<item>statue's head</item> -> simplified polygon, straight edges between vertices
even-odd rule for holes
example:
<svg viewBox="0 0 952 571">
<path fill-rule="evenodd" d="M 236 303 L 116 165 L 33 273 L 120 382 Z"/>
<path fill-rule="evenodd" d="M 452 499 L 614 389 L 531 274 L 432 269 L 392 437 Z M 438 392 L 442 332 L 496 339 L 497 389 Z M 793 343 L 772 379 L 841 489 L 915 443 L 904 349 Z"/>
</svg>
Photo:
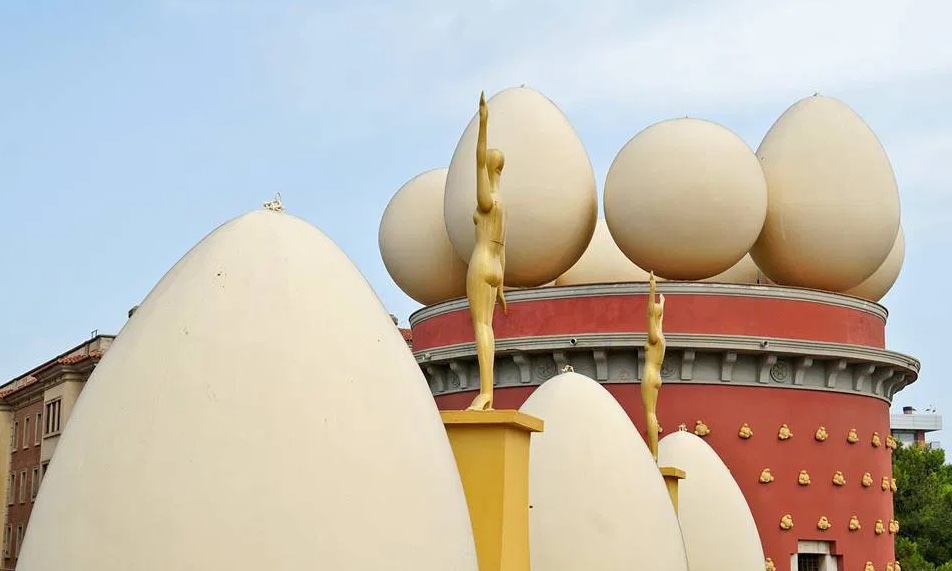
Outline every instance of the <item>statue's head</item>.
<svg viewBox="0 0 952 571">
<path fill-rule="evenodd" d="M 505 159 L 503 153 L 498 149 L 493 148 L 488 149 L 486 163 L 489 174 L 498 177 L 501 173 L 504 167 Z"/>
</svg>

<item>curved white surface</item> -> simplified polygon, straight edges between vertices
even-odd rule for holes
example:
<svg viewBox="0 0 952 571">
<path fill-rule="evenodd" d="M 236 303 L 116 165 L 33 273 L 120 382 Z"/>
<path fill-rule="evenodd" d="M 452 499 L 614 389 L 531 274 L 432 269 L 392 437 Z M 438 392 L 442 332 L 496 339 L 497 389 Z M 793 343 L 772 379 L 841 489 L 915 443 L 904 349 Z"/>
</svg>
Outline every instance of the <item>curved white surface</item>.
<svg viewBox="0 0 952 571">
<path fill-rule="evenodd" d="M 465 296 L 467 265 L 456 253 L 450 241 L 445 227 L 443 213 L 443 200 L 447 168 L 429 170 L 415 177 L 400 188 L 391 200 L 382 216 L 378 236 L 378 244 L 384 264 L 393 280 L 403 292 L 423 305 L 430 305 L 453 298 Z"/>
<path fill-rule="evenodd" d="M 261 210 L 246 214 L 219 227 L 188 252 L 158 283 L 120 333 L 80 396 L 39 493 L 18 564 L 20 571 L 174 571 L 190 569 L 244 571 L 307 569 L 477 571 L 475 551 L 465 498 L 446 434 L 419 367 L 370 286 L 343 252 L 318 229 L 291 215 Z"/>
<path fill-rule="evenodd" d="M 686 478 L 679 483 L 679 517 L 686 550 L 691 571 L 721 571 L 725 569 L 740 571 L 763 571 L 765 558 L 756 524 L 743 494 L 724 463 L 703 439 L 686 431 L 677 431 L 663 438 L 659 445 L 659 465 L 678 467 L 686 472 Z"/>
<path fill-rule="evenodd" d="M 555 285 L 561 286 L 600 283 L 610 283 L 644 281 L 648 281 L 650 275 L 630 261 L 614 242 L 604 219 L 600 218 L 597 222 L 594 234 L 588 247 L 578 262 L 555 281 Z"/>
<path fill-rule="evenodd" d="M 535 287 L 554 280 L 571 267 L 582 255 L 592 237 L 597 217 L 597 197 L 594 173 L 584 146 L 566 117 L 554 103 L 535 90 L 521 87 L 503 90 L 489 99 L 488 146 L 503 151 L 505 163 L 500 182 L 500 199 L 507 212 L 506 261 L 505 285 L 516 287 Z M 475 112 L 462 135 L 450 162 L 444 197 L 444 219 L 451 241 L 460 257 L 469 262 L 475 243 L 474 213 L 476 209 L 476 144 L 478 120 Z"/>
<path fill-rule="evenodd" d="M 766 182 L 757 157 L 740 137 L 728 129 L 712 121 L 684 118 L 658 122 L 639 132 L 617 154 L 607 174 L 604 192 L 605 217 L 612 236 L 620 249 L 637 266 L 669 280 L 700 280 L 724 272 L 743 258 L 757 239 L 763 226 L 767 208 Z"/>
<path fill-rule="evenodd" d="M 904 233 L 901 226 L 892 249 L 884 262 L 871 276 L 858 285 L 845 292 L 845 293 L 877 302 L 885 296 L 895 283 L 901 271 L 904 262 L 905 246 Z"/>
<path fill-rule="evenodd" d="M 640 435 L 615 398 L 593 379 L 568 371 L 548 380 L 531 394 L 520 410 L 545 421 L 545 432 L 533 435 L 530 452 L 530 551 L 533 571 L 577 571 L 641 569 L 687 571 L 687 563 L 677 519 L 660 473 Z"/>
<path fill-rule="evenodd" d="M 717 275 L 705 279 L 700 281 L 715 283 L 750 284 L 755 284 L 759 283 L 760 275 L 760 271 L 750 255 L 746 254 L 742 259 L 729 269 Z"/>
<path fill-rule="evenodd" d="M 766 276 L 778 284 L 842 292 L 859 284 L 879 268 L 894 245 L 900 222 L 900 206 L 897 185 L 890 162 L 878 138 L 858 114 L 837 99 L 816 95 L 799 100 L 782 114 L 766 134 L 757 152 L 766 176 L 769 200 L 766 221 L 759 239 L 751 250 L 751 255 Z"/>
</svg>

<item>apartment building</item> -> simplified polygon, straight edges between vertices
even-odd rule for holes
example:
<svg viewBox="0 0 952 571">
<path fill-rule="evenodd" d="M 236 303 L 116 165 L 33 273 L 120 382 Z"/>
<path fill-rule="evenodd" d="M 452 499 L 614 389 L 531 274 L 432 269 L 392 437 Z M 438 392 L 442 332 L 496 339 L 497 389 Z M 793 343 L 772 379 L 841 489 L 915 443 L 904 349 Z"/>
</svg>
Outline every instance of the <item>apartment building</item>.
<svg viewBox="0 0 952 571">
<path fill-rule="evenodd" d="M 9 441 L 8 447 L 0 447 L 0 484 L 6 500 L 3 511 L 4 531 L 1 570 L 14 570 L 35 499 L 50 460 L 76 401 L 85 383 L 102 356 L 112 343 L 114 336 L 97 335 L 16 378 L 0 386 L 0 442 Z"/>
</svg>

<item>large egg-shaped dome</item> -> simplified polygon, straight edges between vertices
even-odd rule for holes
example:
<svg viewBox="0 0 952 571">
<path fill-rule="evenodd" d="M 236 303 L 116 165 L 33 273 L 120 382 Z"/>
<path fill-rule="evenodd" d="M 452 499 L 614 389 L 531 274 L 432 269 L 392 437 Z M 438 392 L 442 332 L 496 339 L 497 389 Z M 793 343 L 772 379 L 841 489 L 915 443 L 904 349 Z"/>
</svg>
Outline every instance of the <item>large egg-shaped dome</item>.
<svg viewBox="0 0 952 571">
<path fill-rule="evenodd" d="M 592 237 L 597 217 L 597 195 L 593 170 L 584 146 L 564 114 L 554 103 L 535 90 L 519 87 L 504 90 L 488 100 L 488 144 L 504 153 L 505 163 L 500 182 L 500 200 L 507 213 L 505 285 L 519 287 L 534 287 L 554 280 L 567 270 L 580 258 Z M 479 116 L 474 116 L 463 133 L 449 165 L 444 202 L 445 224 L 452 242 L 459 256 L 468 262 L 475 244 L 474 213 L 476 209 L 476 143 Z"/>
<path fill-rule="evenodd" d="M 604 219 L 600 218 L 597 223 L 593 237 L 587 249 L 578 262 L 556 280 L 556 285 L 560 286 L 590 284 L 647 281 L 649 277 L 648 273 L 632 263 L 618 247 L 612 238 Z"/>
<path fill-rule="evenodd" d="M 899 275 L 904 262 L 905 246 L 904 235 L 901 225 L 893 246 L 886 259 L 874 273 L 860 284 L 846 291 L 845 293 L 877 302 L 882 299 L 893 286 Z"/>
<path fill-rule="evenodd" d="M 660 122 L 645 129 L 632 138 L 617 155 L 607 174 L 604 195 L 606 220 L 612 235 L 621 250 L 638 266 L 663 278 L 681 280 L 698 280 L 713 276 L 730 268 L 747 253 L 762 229 L 767 206 L 766 184 L 758 160 L 744 141 L 725 127 L 709 121 L 685 118 Z"/>
<path fill-rule="evenodd" d="M 530 452 L 530 540 L 531 568 L 535 571 L 588 571 L 598 569 L 646 569 L 670 571 L 687 571 L 687 562 L 676 515 L 660 473 L 640 435 L 625 412 L 611 394 L 594 380 L 573 372 L 565 372 L 548 380 L 531 394 L 520 410 L 545 421 L 545 431 L 532 437 Z"/>
<path fill-rule="evenodd" d="M 897 185 L 888 157 L 876 136 L 860 116 L 839 100 L 817 95 L 800 100 L 783 113 L 769 130 L 757 151 L 767 180 L 769 197 L 767 218 L 761 235 L 750 253 L 765 275 L 778 284 L 841 291 L 854 287 L 873 274 L 886 258 L 895 241 L 899 225 L 900 209 Z"/>
<path fill-rule="evenodd" d="M 188 252 L 160 281 L 129 320 L 89 380 L 73 410 L 35 504 L 18 565 L 25 571 L 162 571 L 192 569 L 246 571 L 303 569 L 477 571 L 475 549 L 465 498 L 448 439 L 421 371 L 373 290 L 343 252 L 318 229 L 288 214 L 263 210 L 246 214 L 219 227 Z"/>
<path fill-rule="evenodd" d="M 725 569 L 740 571 L 763 571 L 765 558 L 759 534 L 752 514 L 743 494 L 727 467 L 712 448 L 701 438 L 686 431 L 677 431 L 663 438 L 659 444 L 659 465 L 676 467 L 686 471 L 686 478 L 680 482 L 678 496 L 680 525 L 691 571 L 721 571 Z"/>
<path fill-rule="evenodd" d="M 449 239 L 444 222 L 443 209 L 443 200 L 447 168 L 429 170 L 417 176 L 400 188 L 388 205 L 381 220 L 378 237 L 380 252 L 387 270 L 400 289 L 409 296 L 420 303 L 427 305 L 466 295 L 466 279 L 467 265 L 456 253 Z"/>
</svg>

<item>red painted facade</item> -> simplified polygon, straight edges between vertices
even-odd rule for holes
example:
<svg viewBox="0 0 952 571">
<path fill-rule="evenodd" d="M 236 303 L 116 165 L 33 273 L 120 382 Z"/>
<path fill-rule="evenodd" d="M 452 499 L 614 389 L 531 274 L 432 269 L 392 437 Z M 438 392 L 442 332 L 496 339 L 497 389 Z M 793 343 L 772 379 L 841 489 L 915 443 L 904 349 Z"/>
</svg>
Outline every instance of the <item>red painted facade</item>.
<svg viewBox="0 0 952 571">
<path fill-rule="evenodd" d="M 842 343 L 881 348 L 885 346 L 885 324 L 879 316 L 857 309 L 787 298 L 747 297 L 732 295 L 666 293 L 670 307 L 678 307 L 665 315 L 665 333 L 740 335 Z M 645 331 L 646 295 L 619 295 L 610 296 L 573 297 L 525 301 L 509 304 L 509 314 L 504 316 L 498 308 L 493 322 L 496 339 L 591 333 L 624 333 Z M 412 327 L 413 349 L 417 351 L 469 342 L 473 342 L 473 331 L 468 309 L 464 308 L 417 322 Z"/>
<path fill-rule="evenodd" d="M 759 528 L 766 556 L 773 560 L 778 571 L 787 571 L 800 541 L 830 541 L 840 569 L 861 570 L 868 559 L 879 570 L 894 559 L 894 536 L 887 531 L 893 515 L 892 490 L 882 490 L 882 478 L 892 479 L 891 451 L 884 442 L 889 430 L 888 402 L 869 396 L 777 385 L 701 384 L 671 382 L 661 390 L 658 413 L 665 434 L 685 424 L 690 431 L 700 419 L 712 430 L 705 438 L 725 462 L 746 497 Z M 665 292 L 667 307 L 664 326 L 666 333 L 730 335 L 838 343 L 882 349 L 885 344 L 885 324 L 882 314 L 858 304 L 813 301 L 786 294 L 749 296 Z M 510 302 L 509 316 L 497 312 L 494 325 L 497 339 L 597 333 L 636 333 L 645 331 L 646 295 L 578 296 Z M 414 321 L 412 331 L 414 352 L 474 341 L 468 309 L 462 308 Z M 605 384 L 644 435 L 640 389 L 637 383 Z M 535 388 L 531 386 L 500 387 L 495 395 L 497 409 L 518 408 Z M 461 409 L 469 405 L 476 391 L 435 396 L 439 409 Z M 784 532 L 779 526 L 782 515 L 791 513 L 795 527 Z M 792 439 L 780 440 L 777 433 L 785 422 L 793 432 Z M 758 481 L 764 468 L 770 468 L 775 480 L 767 485 Z M 745 422 L 753 429 L 753 437 L 744 440 L 737 434 Z M 819 426 L 825 427 L 829 438 L 821 442 L 813 438 Z M 809 472 L 811 485 L 798 485 L 799 471 Z M 825 515 L 833 526 L 824 532 L 816 524 Z M 846 485 L 833 485 L 834 472 L 844 473 Z M 848 432 L 855 427 L 860 441 L 850 444 L 847 439 Z M 856 515 L 862 529 L 850 532 L 849 520 Z M 873 483 L 865 488 L 861 482 L 865 471 L 870 473 Z M 876 535 L 875 524 L 880 518 L 887 532 Z M 879 448 L 871 444 L 874 431 L 882 438 Z"/>
<path fill-rule="evenodd" d="M 893 517 L 892 492 L 881 490 L 882 477 L 892 478 L 890 451 L 884 444 L 889 430 L 888 404 L 875 398 L 817 391 L 762 387 L 669 384 L 662 389 L 658 407 L 659 419 L 666 434 L 684 423 L 690 430 L 700 418 L 712 431 L 705 438 L 725 462 L 747 499 L 760 532 L 766 557 L 773 559 L 779 571 L 789 569 L 790 556 L 796 553 L 798 540 L 835 541 L 834 552 L 842 556 L 842 569 L 861 569 L 868 559 L 880 568 L 894 559 L 894 536 L 888 533 L 875 535 L 875 520 L 882 519 L 885 527 Z M 605 384 L 644 435 L 640 388 L 635 383 Z M 535 387 L 515 387 L 496 390 L 496 409 L 519 408 Z M 440 409 L 460 409 L 470 405 L 474 391 L 435 397 Z M 779 528 L 780 518 L 788 512 L 793 516 L 794 528 L 785 532 Z M 782 423 L 789 425 L 794 437 L 781 442 L 777 436 Z M 764 468 L 770 468 L 776 481 L 762 485 L 758 479 Z M 747 440 L 738 437 L 739 429 L 746 421 L 755 433 Z M 812 480 L 809 486 L 798 485 L 799 470 L 807 470 Z M 844 473 L 847 485 L 835 486 L 831 480 L 837 470 Z M 813 434 L 823 425 L 829 434 L 825 442 L 816 441 Z M 817 521 L 825 515 L 833 526 L 827 531 L 818 530 Z M 853 445 L 847 442 L 847 433 L 855 427 L 861 439 Z M 856 514 L 863 528 L 849 532 L 848 522 Z M 873 431 L 879 432 L 884 442 L 877 448 L 871 444 Z M 864 472 L 870 472 L 874 484 L 865 488 L 861 483 Z"/>
</svg>

